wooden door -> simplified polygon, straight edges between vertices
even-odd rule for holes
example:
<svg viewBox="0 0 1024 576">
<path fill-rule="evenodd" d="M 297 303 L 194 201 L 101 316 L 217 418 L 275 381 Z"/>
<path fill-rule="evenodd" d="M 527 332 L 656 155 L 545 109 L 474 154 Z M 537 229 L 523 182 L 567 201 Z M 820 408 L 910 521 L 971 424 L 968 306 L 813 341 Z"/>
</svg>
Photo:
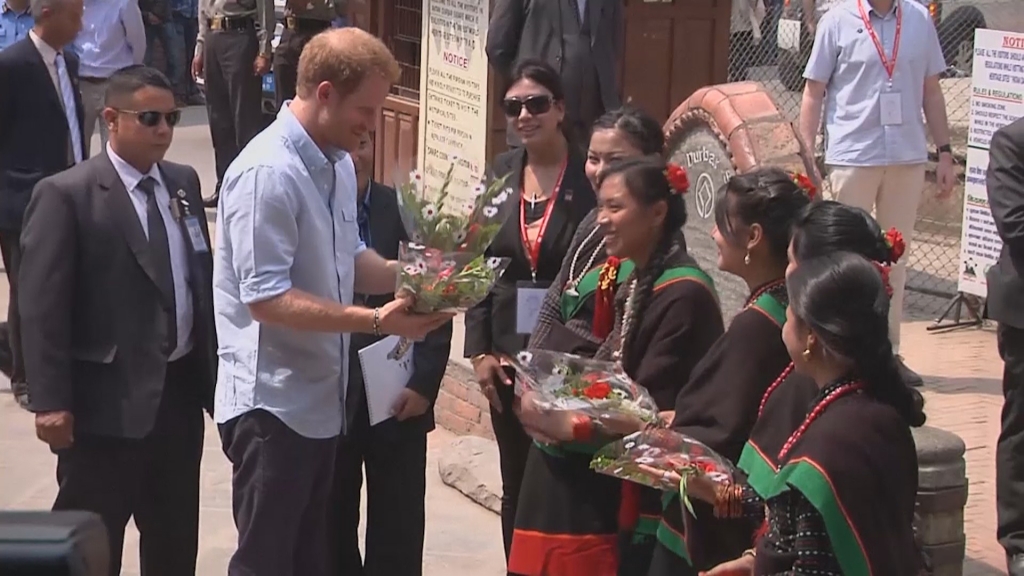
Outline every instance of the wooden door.
<svg viewBox="0 0 1024 576">
<path fill-rule="evenodd" d="M 725 82 L 727 75 L 731 0 L 624 0 L 624 17 L 623 94 L 625 102 L 630 102 L 651 114 L 663 123 L 676 106 L 701 87 Z"/>
</svg>

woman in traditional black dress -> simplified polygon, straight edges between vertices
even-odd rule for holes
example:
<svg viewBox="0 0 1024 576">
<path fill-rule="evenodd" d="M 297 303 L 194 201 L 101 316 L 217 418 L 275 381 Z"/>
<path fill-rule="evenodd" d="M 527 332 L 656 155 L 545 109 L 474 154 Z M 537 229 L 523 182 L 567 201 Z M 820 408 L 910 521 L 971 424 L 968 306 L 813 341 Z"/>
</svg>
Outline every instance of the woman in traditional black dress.
<svg viewBox="0 0 1024 576">
<path fill-rule="evenodd" d="M 766 515 L 768 528 L 752 551 L 707 573 L 717 575 L 813 574 L 826 576 L 915 575 L 922 567 L 913 527 L 917 482 L 917 454 L 910 429 L 925 422 L 920 396 L 902 382 L 888 336 L 888 286 L 881 266 L 851 252 L 841 252 L 801 261 L 786 277 L 790 303 L 782 336 L 796 371 L 815 382 L 817 390 L 810 409 L 795 427 L 784 418 L 775 421 L 767 411 L 759 419 L 741 459 L 749 478 L 735 485 L 716 486 L 702 476 L 691 478 L 686 487 L 690 495 L 720 506 L 745 509 L 750 516 Z"/>
<path fill-rule="evenodd" d="M 719 251 L 718 268 L 742 278 L 751 290 L 743 309 L 733 319 L 729 327 L 694 370 L 676 398 L 672 428 L 702 442 L 731 461 L 736 462 L 756 420 L 758 408 L 765 391 L 791 360 L 781 339 L 787 301 L 784 281 L 792 223 L 815 194 L 808 179 L 771 167 L 732 177 L 719 192 L 715 204 L 716 225 L 712 233 Z M 668 497 L 657 530 L 657 541 L 649 572 L 651 576 L 683 576 L 737 557 L 750 546 L 753 528 L 747 520 L 716 520 L 709 505 L 694 504 L 696 516 L 684 519 L 677 497 Z"/>
<path fill-rule="evenodd" d="M 530 339 L 529 348 L 545 349 L 571 353 L 587 357 L 593 356 L 611 329 L 611 315 L 600 319 L 596 327 L 593 322 L 594 302 L 599 272 L 608 257 L 605 247 L 605 239 L 597 223 L 596 208 L 582 220 L 573 239 L 559 273 L 545 297 L 536 326 Z M 661 124 L 637 109 L 627 106 L 604 114 L 594 124 L 587 154 L 586 174 L 596 191 L 598 175 L 605 166 L 617 160 L 636 157 L 660 157 L 663 151 L 664 137 Z"/>
<path fill-rule="evenodd" d="M 677 188 L 685 188 L 685 176 L 678 167 L 667 168 L 661 160 L 637 158 L 615 161 L 600 174 L 598 225 L 601 229 L 610 258 L 602 267 L 597 307 L 610 306 L 613 328 L 595 357 L 619 360 L 629 376 L 648 389 L 662 410 L 671 407 L 680 385 L 723 331 L 722 320 L 711 280 L 696 264 L 677 240 L 685 218 L 685 204 L 669 183 L 671 178 Z M 590 471 L 589 462 L 597 447 L 614 437 L 615 431 L 598 429 L 590 418 L 576 414 L 540 412 L 527 392 L 522 399 L 523 422 L 538 440 L 531 451 L 521 495 L 509 568 L 513 573 L 531 576 L 605 576 L 637 572 L 620 571 L 620 563 L 629 564 L 628 559 L 619 557 L 619 535 L 623 520 L 619 516 L 622 481 Z"/>
<path fill-rule="evenodd" d="M 585 174 L 584 159 L 563 135 L 564 96 L 557 72 L 541 61 L 524 61 L 517 66 L 503 102 L 504 112 L 523 143 L 523 147 L 501 154 L 493 160 L 492 170 L 499 175 L 508 174 L 503 223 L 486 255 L 511 258 L 511 262 L 484 301 L 466 312 L 465 355 L 471 359 L 479 385 L 491 404 L 491 420 L 498 446 L 503 488 L 501 514 L 505 552 L 509 553 L 519 492 L 531 440 L 524 431 L 514 411 L 513 374 L 504 361 L 525 347 L 533 326 L 519 326 L 517 307 L 529 303 L 531 291 L 544 290 L 557 274 L 574 234 L 580 223 L 596 204 L 594 192 Z"/>
</svg>

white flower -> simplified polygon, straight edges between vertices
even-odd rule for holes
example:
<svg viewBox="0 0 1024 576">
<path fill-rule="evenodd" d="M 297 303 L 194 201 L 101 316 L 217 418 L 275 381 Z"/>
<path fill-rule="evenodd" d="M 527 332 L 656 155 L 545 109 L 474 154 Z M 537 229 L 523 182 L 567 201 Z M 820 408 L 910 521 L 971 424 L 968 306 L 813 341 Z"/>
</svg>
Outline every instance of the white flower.
<svg viewBox="0 0 1024 576">
<path fill-rule="evenodd" d="M 428 269 L 427 263 L 423 260 L 417 259 L 414 265 L 418 272 L 419 273 L 426 273 Z"/>
<path fill-rule="evenodd" d="M 511 188 L 505 188 L 502 192 L 495 196 L 492 200 L 492 205 L 496 206 L 500 205 L 505 202 L 512 193 L 513 192 Z"/>
<path fill-rule="evenodd" d="M 411 238 L 414 242 L 418 243 L 422 243 L 423 239 L 422 234 L 418 232 L 411 233 Z M 424 249 L 420 244 L 409 244 L 409 247 L 413 249 Z"/>
<path fill-rule="evenodd" d="M 422 214 L 424 218 L 433 219 L 437 214 L 437 209 L 435 205 L 431 203 L 428 203 L 422 207 Z"/>
<path fill-rule="evenodd" d="M 614 396 L 619 399 L 623 400 L 627 399 L 627 395 L 624 390 L 618 389 L 613 389 L 611 393 Z"/>
<path fill-rule="evenodd" d="M 425 249 L 425 246 L 422 245 L 417 243 L 410 243 L 406 246 L 411 250 L 419 251 Z"/>
<path fill-rule="evenodd" d="M 407 275 L 414 276 L 419 274 L 420 272 L 419 268 L 416 265 L 410 264 L 405 266 L 404 266 L 403 270 Z"/>
<path fill-rule="evenodd" d="M 503 264 L 501 258 L 492 257 L 487 259 L 486 264 L 490 269 L 494 270 L 498 268 Z"/>
<path fill-rule="evenodd" d="M 498 211 L 497 207 L 492 206 L 488 206 L 483 208 L 482 213 L 486 218 L 492 218 L 497 215 Z"/>
<path fill-rule="evenodd" d="M 454 239 L 456 243 L 460 243 L 464 241 L 467 235 L 466 231 L 463 229 L 459 229 L 454 235 Z"/>
<path fill-rule="evenodd" d="M 531 352 L 523 350 L 519 352 L 516 357 L 519 362 L 524 364 L 528 364 L 532 360 L 533 356 Z"/>
<path fill-rule="evenodd" d="M 571 371 L 568 366 L 564 365 L 556 365 L 553 370 L 553 374 L 561 376 L 566 376 L 571 374 Z"/>
<path fill-rule="evenodd" d="M 485 192 L 486 188 L 482 182 L 475 185 L 472 190 L 472 196 L 474 199 L 478 197 Z"/>
<path fill-rule="evenodd" d="M 656 461 L 652 458 L 647 456 L 641 456 L 643 457 L 636 458 L 635 462 L 638 464 L 652 464 Z"/>
<path fill-rule="evenodd" d="M 409 177 L 409 181 L 415 184 L 421 183 L 423 179 L 419 171 L 414 169 L 410 172 Z"/>
</svg>

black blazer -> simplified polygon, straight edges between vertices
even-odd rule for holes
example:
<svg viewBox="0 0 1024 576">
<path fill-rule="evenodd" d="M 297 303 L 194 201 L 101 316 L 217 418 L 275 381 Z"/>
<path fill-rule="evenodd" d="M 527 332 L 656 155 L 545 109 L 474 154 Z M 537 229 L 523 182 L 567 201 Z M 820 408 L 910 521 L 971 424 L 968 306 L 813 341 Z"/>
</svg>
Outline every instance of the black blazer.
<svg viewBox="0 0 1024 576">
<path fill-rule="evenodd" d="M 0 230 L 20 230 L 23 216 L 34 186 L 43 178 L 69 168 L 69 133 L 60 96 L 51 80 L 45 62 L 29 36 L 0 52 Z M 79 60 L 70 50 L 64 50 L 69 75 L 73 86 L 79 129 L 83 128 L 83 108 L 78 87 Z M 85 148 L 84 131 L 82 131 L 83 153 Z"/>
<path fill-rule="evenodd" d="M 988 296 L 987 301 L 989 316 L 996 321 L 1024 330 L 1024 251 L 1024 119 L 1019 119 L 994 133 L 991 140 L 987 173 L 987 190 L 991 212 L 1003 244 L 998 262 L 987 271 Z"/>
<path fill-rule="evenodd" d="M 507 82 L 516 63 L 526 59 L 539 59 L 549 64 L 564 77 L 570 68 L 580 64 L 566 60 L 565 34 L 567 30 L 575 30 L 578 19 L 571 28 L 562 18 L 569 0 L 495 0 L 488 28 L 486 51 L 490 65 Z M 591 25 L 590 43 L 593 65 L 597 73 L 601 97 L 605 110 L 617 109 L 621 104 L 617 67 L 622 48 L 623 8 L 621 0 L 587 0 L 585 9 Z M 565 83 L 566 101 L 575 102 L 579 86 Z M 574 5 L 567 10 L 578 10 Z"/>
<path fill-rule="evenodd" d="M 413 349 L 414 374 L 407 386 L 429 400 L 432 406 L 425 414 L 402 422 L 392 419 L 382 422 L 374 428 L 376 434 L 398 438 L 403 434 L 422 434 L 434 429 L 433 404 L 437 397 L 442 379 L 445 373 L 450 352 L 453 324 L 449 322 L 427 335 L 422 342 L 415 343 Z M 370 191 L 369 222 L 371 247 L 385 258 L 392 260 L 398 257 L 399 242 L 409 240 L 401 222 L 395 189 L 373 181 Z M 353 333 L 350 338 L 349 377 L 345 400 L 346 420 L 346 433 L 352 433 L 352 424 L 358 421 L 357 415 L 365 406 L 365 386 L 357 351 L 381 339 L 369 334 Z M 355 296 L 368 307 L 382 306 L 392 300 L 394 295 Z"/>
<path fill-rule="evenodd" d="M 56 175 L 45 178 L 35 188 L 25 216 L 19 302 L 23 320 L 22 339 L 32 412 L 70 410 L 75 418 L 75 433 L 140 439 L 153 429 L 164 385 L 167 359 L 163 349 L 166 341 L 167 303 L 158 286 L 146 237 L 129 195 L 105 152 Z M 174 385 L 188 387 L 196 401 L 211 413 L 216 375 L 216 338 L 212 302 L 212 252 L 193 253 L 188 249 L 194 310 L 193 349 L 186 357 L 193 363 L 193 377 Z M 159 166 L 170 196 L 184 189 L 192 213 L 198 216 L 208 247 L 210 243 L 198 177 L 193 168 L 164 161 Z"/>
<path fill-rule="evenodd" d="M 511 196 L 502 206 L 504 220 L 500 230 L 487 251 L 488 256 L 511 258 L 511 263 L 484 301 L 465 313 L 465 357 L 494 353 L 513 355 L 525 348 L 530 336 L 516 333 L 517 282 L 531 280 L 530 262 L 521 238 L 520 217 L 520 203 L 523 172 L 526 161 L 526 148 L 517 148 L 496 156 L 491 170 L 498 175 L 510 173 L 508 184 L 511 189 Z M 559 192 L 542 240 L 537 273 L 538 282 L 550 283 L 556 278 L 577 228 L 586 215 L 596 206 L 596 197 L 584 169 L 584 159 L 570 146 L 570 154 Z"/>
</svg>

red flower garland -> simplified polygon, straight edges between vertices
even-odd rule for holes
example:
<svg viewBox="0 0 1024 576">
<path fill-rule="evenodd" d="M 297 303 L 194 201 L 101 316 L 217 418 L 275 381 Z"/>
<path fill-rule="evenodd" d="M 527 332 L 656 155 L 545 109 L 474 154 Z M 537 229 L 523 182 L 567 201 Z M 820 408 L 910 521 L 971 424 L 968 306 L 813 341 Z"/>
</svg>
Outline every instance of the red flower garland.
<svg viewBox="0 0 1024 576">
<path fill-rule="evenodd" d="M 817 195 L 817 189 L 811 180 L 807 175 L 801 173 L 791 172 L 790 175 L 792 180 L 799 188 L 805 192 L 809 199 L 814 200 Z"/>
<path fill-rule="evenodd" d="M 682 167 L 674 163 L 667 163 L 665 174 L 671 188 L 678 194 L 685 194 L 689 188 L 689 182 L 686 170 Z"/>
<path fill-rule="evenodd" d="M 889 249 L 890 255 L 890 262 L 894 264 L 898 262 L 905 252 L 906 248 L 906 244 L 900 231 L 894 227 L 888 230 L 884 235 L 884 240 Z"/>
</svg>

